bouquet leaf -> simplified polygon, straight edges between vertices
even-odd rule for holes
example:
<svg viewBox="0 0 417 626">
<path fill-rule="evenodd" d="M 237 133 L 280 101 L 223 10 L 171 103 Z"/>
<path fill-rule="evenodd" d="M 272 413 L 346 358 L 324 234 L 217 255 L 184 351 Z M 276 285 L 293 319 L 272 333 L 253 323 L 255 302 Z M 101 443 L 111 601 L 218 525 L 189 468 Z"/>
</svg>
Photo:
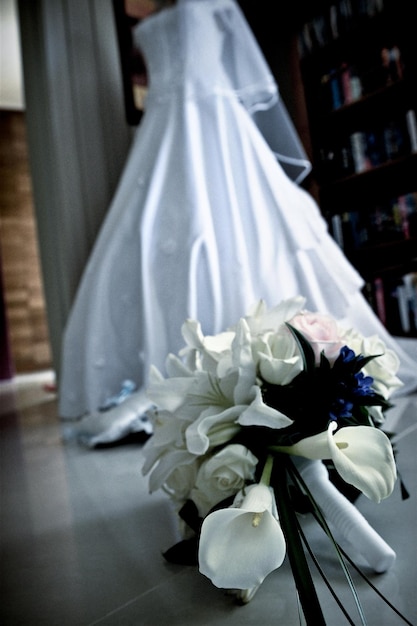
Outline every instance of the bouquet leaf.
<svg viewBox="0 0 417 626">
<path fill-rule="evenodd" d="M 274 464 L 273 472 L 274 476 L 273 484 L 280 520 L 287 543 L 288 554 L 301 605 L 306 619 L 307 626 L 325 626 L 325 621 L 302 545 L 295 511 L 291 503 L 287 478 L 287 466 L 289 459 L 284 456 Z"/>
<path fill-rule="evenodd" d="M 198 565 L 198 539 L 197 535 L 181 541 L 176 544 L 163 553 L 164 558 L 171 563 L 181 565 L 190 565 L 194 566 Z"/>
<path fill-rule="evenodd" d="M 304 369 L 306 372 L 310 372 L 314 371 L 315 367 L 315 354 L 313 349 L 311 345 L 304 336 L 303 334 L 290 324 L 286 323 L 287 327 L 293 335 L 295 339 L 300 351 L 302 356 Z"/>
</svg>

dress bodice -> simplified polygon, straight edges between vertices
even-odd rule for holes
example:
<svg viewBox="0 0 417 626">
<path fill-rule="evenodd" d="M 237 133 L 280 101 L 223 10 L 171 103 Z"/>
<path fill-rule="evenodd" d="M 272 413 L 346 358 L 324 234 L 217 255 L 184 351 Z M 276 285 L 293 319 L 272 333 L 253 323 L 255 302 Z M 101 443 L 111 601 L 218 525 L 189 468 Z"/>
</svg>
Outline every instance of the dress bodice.
<svg viewBox="0 0 417 626">
<path fill-rule="evenodd" d="M 242 20 L 234 0 L 181 0 L 177 4 L 152 15 L 138 25 L 135 31 L 135 41 L 143 52 L 147 65 L 149 80 L 149 97 L 156 96 L 160 99 L 170 99 L 175 94 L 191 97 L 202 97 L 217 93 L 237 93 L 244 99 L 245 95 L 251 98 L 262 90 L 262 99 L 276 96 L 277 89 L 270 71 L 252 43 L 251 38 L 245 27 L 245 46 L 239 44 L 242 34 Z"/>
<path fill-rule="evenodd" d="M 235 0 L 178 0 L 177 4 L 152 15 L 138 25 L 134 32 L 135 41 L 142 51 L 147 65 L 149 81 L 147 107 L 164 103 L 168 105 L 179 101 L 223 97 L 242 105 L 251 116 L 275 156 L 291 179 L 299 183 L 310 171 L 310 164 L 280 96 L 276 82 L 252 32 Z"/>
</svg>

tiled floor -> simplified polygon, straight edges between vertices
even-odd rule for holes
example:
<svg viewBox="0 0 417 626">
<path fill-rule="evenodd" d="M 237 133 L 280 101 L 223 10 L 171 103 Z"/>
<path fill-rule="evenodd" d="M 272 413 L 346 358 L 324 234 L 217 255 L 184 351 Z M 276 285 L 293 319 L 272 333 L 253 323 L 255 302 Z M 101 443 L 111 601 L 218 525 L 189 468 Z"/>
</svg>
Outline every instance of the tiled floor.
<svg viewBox="0 0 417 626">
<path fill-rule="evenodd" d="M 56 397 L 44 390 L 44 383 L 53 382 L 53 376 L 48 372 L 38 378 L 24 377 L 0 386 L 1 464 L 1 578 L 0 623 L 5 626 L 91 626 L 96 624 L 114 626 L 238 626 L 296 626 L 299 622 L 293 582 L 288 562 L 268 577 L 251 603 L 243 607 L 235 605 L 231 597 L 216 588 L 192 567 L 167 564 L 160 554 L 177 540 L 176 521 L 164 494 L 148 494 L 146 481 L 141 475 L 142 453 L 139 444 L 91 451 L 74 442 L 62 443 L 62 424 L 57 420 Z M 397 553 L 397 561 L 387 573 L 380 575 L 369 574 L 374 584 L 413 624 L 417 624 L 417 396 L 399 400 L 387 423 L 397 433 L 398 465 L 411 496 L 402 501 L 399 483 L 390 498 L 377 505 L 361 497 L 357 506 Z M 336 562 L 323 537 L 310 520 L 305 517 L 303 524 L 337 592 L 352 615 L 354 624 L 361 624 Z M 369 626 L 393 626 L 404 623 L 353 573 Z M 314 573 L 327 624 L 337 626 L 348 623 Z"/>
</svg>

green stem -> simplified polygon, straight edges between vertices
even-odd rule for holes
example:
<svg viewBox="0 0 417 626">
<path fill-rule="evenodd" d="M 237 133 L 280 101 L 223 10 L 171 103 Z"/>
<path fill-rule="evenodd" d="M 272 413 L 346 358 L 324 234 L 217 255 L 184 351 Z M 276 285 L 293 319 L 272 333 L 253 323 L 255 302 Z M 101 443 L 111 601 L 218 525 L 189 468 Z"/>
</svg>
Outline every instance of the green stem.
<svg viewBox="0 0 417 626">
<path fill-rule="evenodd" d="M 281 525 L 287 544 L 287 548 L 290 562 L 295 582 L 306 621 L 307 626 L 325 626 L 325 621 L 308 565 L 298 529 L 298 521 L 290 499 L 287 481 L 287 467 L 288 459 L 284 453 L 278 457 L 278 461 L 274 466 L 274 470 L 272 478 Z"/>
<path fill-rule="evenodd" d="M 260 484 L 262 484 L 268 486 L 270 485 L 271 475 L 273 466 L 274 458 L 272 455 L 268 455 L 262 473 L 260 480 Z"/>
</svg>

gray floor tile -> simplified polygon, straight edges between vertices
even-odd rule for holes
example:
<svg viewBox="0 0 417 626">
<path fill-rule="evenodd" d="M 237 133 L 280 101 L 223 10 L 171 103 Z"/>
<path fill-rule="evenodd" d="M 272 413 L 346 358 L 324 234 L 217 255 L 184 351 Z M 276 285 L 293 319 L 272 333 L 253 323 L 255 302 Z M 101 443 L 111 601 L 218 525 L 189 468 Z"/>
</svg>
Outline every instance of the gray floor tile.
<svg viewBox="0 0 417 626">
<path fill-rule="evenodd" d="M 1 415 L 1 595 L 0 622 L 6 626 L 71 626 L 100 624 L 104 626 L 220 626 L 271 625 L 296 626 L 299 622 L 294 583 L 288 562 L 268 577 L 251 603 L 243 607 L 236 606 L 233 597 L 216 588 L 193 568 L 172 565 L 164 561 L 161 553 L 178 540 L 176 518 L 164 493 L 148 495 L 147 482 L 141 475 L 142 453 L 140 444 L 92 451 L 72 442 L 62 443 L 62 426 L 56 418 L 56 398 L 42 390 L 42 380 L 23 384 L 0 385 Z M 399 483 L 391 497 L 377 505 L 361 496 L 356 504 L 369 521 L 397 553 L 397 561 L 386 574 L 375 575 L 363 568 L 378 589 L 404 613 L 412 623 L 417 624 L 417 492 L 417 397 L 400 398 L 388 418 L 387 426 L 396 433 L 397 464 L 411 498 L 402 501 Z M 303 519 L 303 525 L 337 593 L 352 615 L 355 625 L 360 621 L 338 564 L 323 534 L 308 516 Z M 369 626 L 393 626 L 403 623 L 367 586 L 354 571 L 353 577 L 363 604 Z M 326 621 L 331 626 L 348 624 L 318 577 L 314 574 Z"/>
</svg>

